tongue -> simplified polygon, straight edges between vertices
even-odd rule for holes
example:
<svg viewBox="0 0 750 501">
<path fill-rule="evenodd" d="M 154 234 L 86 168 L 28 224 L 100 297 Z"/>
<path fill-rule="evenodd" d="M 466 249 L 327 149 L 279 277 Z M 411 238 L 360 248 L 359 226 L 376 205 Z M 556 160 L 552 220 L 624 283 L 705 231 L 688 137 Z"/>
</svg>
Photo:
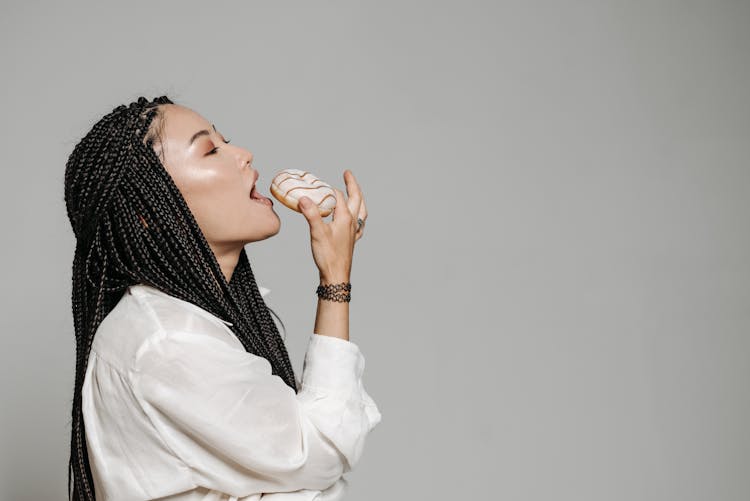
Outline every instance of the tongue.
<svg viewBox="0 0 750 501">
<path fill-rule="evenodd" d="M 265 200 L 266 198 L 256 191 L 255 186 L 254 186 L 250 194 L 250 198 L 261 201 Z"/>
</svg>

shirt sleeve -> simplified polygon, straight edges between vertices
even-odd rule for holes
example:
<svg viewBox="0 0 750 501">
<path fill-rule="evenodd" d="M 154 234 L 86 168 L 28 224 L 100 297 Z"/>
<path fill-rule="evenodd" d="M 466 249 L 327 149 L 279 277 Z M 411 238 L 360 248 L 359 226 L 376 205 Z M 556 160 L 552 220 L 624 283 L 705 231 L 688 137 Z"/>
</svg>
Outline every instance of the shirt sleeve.
<svg viewBox="0 0 750 501">
<path fill-rule="evenodd" d="M 350 341 L 312 333 L 309 341 L 297 394 L 278 376 L 272 374 L 270 362 L 264 358 L 247 352 L 241 344 L 207 334 L 187 332 L 161 332 L 150 339 L 139 352 L 132 375 L 134 392 L 165 442 L 190 470 L 196 484 L 240 497 L 258 493 L 292 492 L 302 489 L 325 490 L 355 466 L 361 457 L 366 436 L 382 418 L 378 408 L 363 386 L 364 358 L 358 346 Z"/>
</svg>

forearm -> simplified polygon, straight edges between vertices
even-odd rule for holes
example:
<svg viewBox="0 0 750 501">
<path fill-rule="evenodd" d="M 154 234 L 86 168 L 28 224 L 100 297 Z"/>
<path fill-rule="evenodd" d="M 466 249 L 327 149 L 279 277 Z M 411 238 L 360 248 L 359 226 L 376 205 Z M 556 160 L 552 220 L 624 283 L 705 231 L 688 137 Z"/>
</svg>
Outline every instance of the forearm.
<svg viewBox="0 0 750 501">
<path fill-rule="evenodd" d="M 349 341 L 349 302 L 341 302 L 330 300 L 319 299 L 318 300 L 315 324 L 314 329 L 314 334 L 325 335 L 340 338 Z M 333 283 L 349 282 L 348 278 L 342 277 L 341 279 L 331 280 L 321 280 L 321 284 L 325 285 Z"/>
</svg>

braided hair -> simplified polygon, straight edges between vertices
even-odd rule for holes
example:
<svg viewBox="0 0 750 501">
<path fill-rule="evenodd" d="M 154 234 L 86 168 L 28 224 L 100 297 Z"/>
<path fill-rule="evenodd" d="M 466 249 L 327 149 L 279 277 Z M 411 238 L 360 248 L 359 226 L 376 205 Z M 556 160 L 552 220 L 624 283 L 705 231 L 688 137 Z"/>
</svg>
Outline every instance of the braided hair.
<svg viewBox="0 0 750 501">
<path fill-rule="evenodd" d="M 69 500 L 96 500 L 86 445 L 81 393 L 94 334 L 103 319 L 115 306 L 130 285 L 144 283 L 180 299 L 190 302 L 232 323 L 231 329 L 248 352 L 266 358 L 271 364 L 272 372 L 297 392 L 295 375 L 284 344 L 257 285 L 244 247 L 231 277 L 228 282 L 214 254 L 175 183 L 164 167 L 157 153 L 164 125 L 163 104 L 174 104 L 166 95 L 149 101 L 143 96 L 126 106 L 121 104 L 102 118 L 76 145 L 66 164 L 64 180 L 64 195 L 67 212 L 76 240 L 72 274 L 72 306 L 76 344 L 76 369 L 72 416 L 68 484 Z"/>
</svg>

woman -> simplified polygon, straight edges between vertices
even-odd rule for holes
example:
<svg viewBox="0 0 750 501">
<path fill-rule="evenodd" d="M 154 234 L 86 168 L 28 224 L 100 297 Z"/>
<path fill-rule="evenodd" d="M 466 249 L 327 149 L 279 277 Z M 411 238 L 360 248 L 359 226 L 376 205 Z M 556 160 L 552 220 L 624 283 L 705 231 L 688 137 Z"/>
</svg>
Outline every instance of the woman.
<svg viewBox="0 0 750 501">
<path fill-rule="evenodd" d="M 365 360 L 357 345 L 349 341 L 349 294 L 349 282 L 354 244 L 362 235 L 367 213 L 361 191 L 350 170 L 344 173 L 348 198 L 336 188 L 337 203 L 332 222 L 324 223 L 314 203 L 302 207 L 310 229 L 312 255 L 319 270 L 318 305 L 314 331 L 310 336 L 301 379 L 296 379 L 284 342 L 263 298 L 269 290 L 257 285 L 243 245 L 277 235 L 281 221 L 267 201 L 252 200 L 249 195 L 258 178 L 250 151 L 233 145 L 203 116 L 162 96 L 150 102 L 143 97 L 104 116 L 76 146 L 65 167 L 65 202 L 76 239 L 72 299 L 77 352 L 68 494 L 73 499 L 269 500 L 341 500 L 347 482 L 343 477 L 360 459 L 365 437 L 382 417 L 361 383 Z"/>
</svg>

